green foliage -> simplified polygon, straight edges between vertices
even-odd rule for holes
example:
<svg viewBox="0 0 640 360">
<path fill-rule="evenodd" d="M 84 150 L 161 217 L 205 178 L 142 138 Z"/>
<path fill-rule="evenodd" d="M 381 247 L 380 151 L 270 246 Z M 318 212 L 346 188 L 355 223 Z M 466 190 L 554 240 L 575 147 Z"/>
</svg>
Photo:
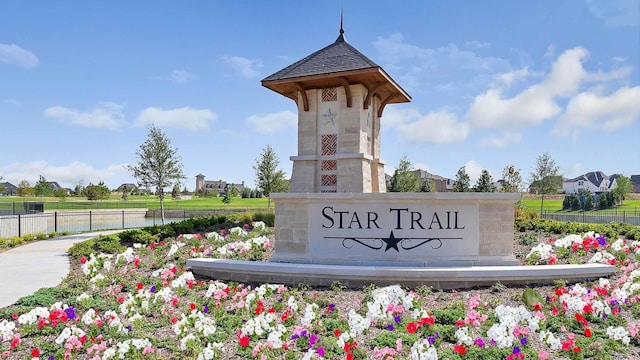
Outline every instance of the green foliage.
<svg viewBox="0 0 640 360">
<path fill-rule="evenodd" d="M 453 192 L 466 192 L 470 191 L 470 178 L 468 174 L 466 172 L 465 165 L 458 170 L 456 174 L 456 178 L 453 184 Z"/>
<path fill-rule="evenodd" d="M 38 181 L 34 187 L 35 195 L 40 197 L 51 196 L 53 195 L 53 191 L 51 187 L 44 176 L 40 175 Z"/>
<path fill-rule="evenodd" d="M 474 191 L 477 192 L 494 192 L 496 191 L 496 187 L 493 181 L 492 177 L 488 171 L 483 169 L 481 173 L 481 175 L 478 179 L 474 187 Z"/>
<path fill-rule="evenodd" d="M 275 152 L 271 146 L 267 144 L 267 147 L 262 151 L 261 155 L 257 158 L 253 167 L 255 174 L 257 188 L 266 196 L 269 198 L 268 203 L 268 208 L 270 208 L 270 195 L 271 193 L 288 191 L 289 184 L 285 179 L 285 174 L 283 170 L 276 170 L 279 164 L 279 160 Z"/>
<path fill-rule="evenodd" d="M 421 185 L 419 191 L 422 192 L 437 192 L 434 180 L 431 178 L 425 178 L 425 179 Z"/>
<path fill-rule="evenodd" d="M 147 245 L 159 240 L 159 237 L 150 233 L 147 231 L 140 229 L 135 229 L 133 230 L 125 231 L 118 234 L 121 243 L 129 245 L 130 244 L 139 243 Z"/>
<path fill-rule="evenodd" d="M 419 179 L 417 175 L 413 172 L 412 165 L 405 153 L 401 159 L 399 164 L 390 180 L 390 186 L 388 190 L 390 192 L 412 192 L 418 190 L 419 186 Z"/>
<path fill-rule="evenodd" d="M 100 181 L 97 186 L 91 183 L 86 187 L 85 192 L 88 200 L 93 200 L 91 201 L 100 200 L 105 200 L 110 198 L 110 192 L 109 188 L 105 185 L 103 181 Z"/>
<path fill-rule="evenodd" d="M 503 170 L 502 177 L 503 183 L 501 189 L 500 187 L 500 192 L 511 193 L 511 192 L 516 193 L 522 191 L 522 178 L 520 174 L 520 170 L 515 168 L 513 164 L 506 166 Z"/>
<path fill-rule="evenodd" d="M 620 175 L 614 180 L 615 182 L 612 192 L 615 198 L 622 204 L 628 194 L 632 189 L 631 179 L 623 175 Z"/>
<path fill-rule="evenodd" d="M 17 300 L 15 305 L 22 306 L 35 307 L 40 306 L 47 307 L 54 303 L 63 299 L 69 296 L 69 290 L 59 287 L 51 287 L 49 288 L 42 288 L 38 290 L 33 294 L 28 296 L 23 297 Z"/>
<path fill-rule="evenodd" d="M 151 187 L 155 188 L 155 193 L 160 200 L 161 218 L 164 225 L 164 209 L 163 205 L 164 195 L 164 189 L 175 184 L 179 184 L 181 180 L 186 178 L 183 172 L 183 166 L 181 162 L 181 158 L 177 155 L 178 149 L 172 147 L 170 139 L 156 125 L 151 125 L 147 139 L 136 152 L 137 164 L 128 166 L 127 168 L 137 180 L 140 187 L 150 188 Z"/>
<path fill-rule="evenodd" d="M 507 286 L 498 281 L 490 287 L 490 291 L 493 293 L 500 293 L 505 291 L 506 289 L 507 291 Z"/>
<path fill-rule="evenodd" d="M 256 221 L 260 221 L 264 222 L 267 227 L 273 227 L 275 224 L 275 213 L 271 212 L 265 212 L 267 213 L 262 212 L 264 213 L 257 213 L 253 214 L 253 220 Z"/>
<path fill-rule="evenodd" d="M 525 305 L 529 308 L 532 308 L 536 303 L 540 303 L 540 304 L 544 303 L 544 300 L 540 294 L 533 289 L 529 288 L 528 288 L 526 289 L 525 289 L 522 296 L 522 300 Z"/>
<path fill-rule="evenodd" d="M 114 235 L 103 236 L 99 236 L 94 239 L 95 246 L 98 251 L 105 253 L 113 254 L 117 254 L 122 252 L 126 250 L 126 247 L 121 244 L 119 236 L 114 234 Z"/>
</svg>

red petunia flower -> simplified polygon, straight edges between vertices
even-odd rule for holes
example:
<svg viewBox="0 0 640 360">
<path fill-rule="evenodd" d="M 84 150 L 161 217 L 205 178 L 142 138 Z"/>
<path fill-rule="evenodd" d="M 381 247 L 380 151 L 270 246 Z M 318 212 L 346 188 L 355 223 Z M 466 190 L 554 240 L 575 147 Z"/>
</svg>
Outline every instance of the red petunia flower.
<svg viewBox="0 0 640 360">
<path fill-rule="evenodd" d="M 417 327 L 416 323 L 412 322 L 411 322 L 407 324 L 406 331 L 410 334 L 416 333 Z"/>
<path fill-rule="evenodd" d="M 455 353 L 459 353 L 457 354 L 464 355 L 466 352 L 466 348 L 462 345 L 455 345 L 453 351 Z"/>
<path fill-rule="evenodd" d="M 247 336 L 241 336 L 239 340 L 239 342 L 240 346 L 245 347 L 249 346 L 250 340 L 251 339 Z"/>
</svg>

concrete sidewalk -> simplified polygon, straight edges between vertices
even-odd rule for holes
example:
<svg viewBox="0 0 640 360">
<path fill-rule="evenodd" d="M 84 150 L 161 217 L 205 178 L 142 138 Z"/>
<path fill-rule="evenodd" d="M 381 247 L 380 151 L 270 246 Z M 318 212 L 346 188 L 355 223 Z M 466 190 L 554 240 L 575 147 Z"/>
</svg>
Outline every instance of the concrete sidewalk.
<svg viewBox="0 0 640 360">
<path fill-rule="evenodd" d="M 68 275 L 70 268 L 67 251 L 73 244 L 102 235 L 107 235 L 119 232 L 123 230 L 111 230 L 65 236 L 39 241 L 25 245 L 0 253 L 0 270 L 3 274 L 0 278 L 0 309 L 13 304 L 20 298 L 34 293 L 39 289 L 45 287 L 54 287 L 60 284 L 62 279 Z"/>
</svg>

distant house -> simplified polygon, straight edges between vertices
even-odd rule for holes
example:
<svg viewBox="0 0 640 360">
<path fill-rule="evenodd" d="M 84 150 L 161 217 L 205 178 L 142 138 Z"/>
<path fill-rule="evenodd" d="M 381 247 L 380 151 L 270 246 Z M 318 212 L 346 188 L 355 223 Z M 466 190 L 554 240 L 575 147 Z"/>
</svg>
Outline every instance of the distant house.
<svg viewBox="0 0 640 360">
<path fill-rule="evenodd" d="M 418 177 L 420 181 L 421 186 L 427 179 L 433 180 L 435 187 L 435 192 L 449 192 L 453 191 L 453 186 L 454 180 L 430 173 L 427 170 L 418 169 L 413 171 Z"/>
<path fill-rule="evenodd" d="M 418 169 L 411 171 L 418 176 L 420 186 L 424 183 L 427 178 L 433 180 L 436 192 L 450 192 L 453 190 L 453 186 L 454 180 L 430 173 L 427 170 Z M 388 190 L 390 187 L 390 182 L 393 175 L 385 174 L 386 185 Z"/>
<path fill-rule="evenodd" d="M 58 183 L 54 181 L 49 181 L 51 182 L 47 182 L 47 183 L 53 192 L 55 192 L 61 190 L 65 191 L 67 194 L 71 194 L 70 193 L 69 189 L 63 187 Z"/>
<path fill-rule="evenodd" d="M 116 192 L 120 193 L 125 192 L 130 193 L 137 189 L 137 188 L 136 184 L 130 183 L 122 183 L 116 190 Z"/>
<path fill-rule="evenodd" d="M 216 194 L 218 196 L 224 196 L 227 190 L 231 187 L 235 188 L 239 194 L 245 189 L 245 185 L 243 180 L 240 184 L 231 183 L 221 180 L 213 181 L 205 180 L 205 175 L 199 173 L 196 177 L 196 183 L 195 192 L 198 193 L 203 192 Z"/>
<path fill-rule="evenodd" d="M 575 194 L 581 189 L 588 190 L 590 193 L 595 194 L 610 191 L 610 179 L 607 175 L 600 171 L 595 171 L 584 174 L 572 179 L 565 180 L 563 183 L 563 190 L 565 194 Z"/>
<path fill-rule="evenodd" d="M 4 191 L 0 192 L 0 195 L 14 196 L 17 195 L 18 188 L 14 185 L 8 182 L 3 182 L 5 183 L 0 183 L 0 184 L 4 185 Z"/>
<path fill-rule="evenodd" d="M 632 185 L 632 192 L 639 193 L 640 193 L 640 175 L 631 175 L 630 177 L 630 181 Z"/>
</svg>

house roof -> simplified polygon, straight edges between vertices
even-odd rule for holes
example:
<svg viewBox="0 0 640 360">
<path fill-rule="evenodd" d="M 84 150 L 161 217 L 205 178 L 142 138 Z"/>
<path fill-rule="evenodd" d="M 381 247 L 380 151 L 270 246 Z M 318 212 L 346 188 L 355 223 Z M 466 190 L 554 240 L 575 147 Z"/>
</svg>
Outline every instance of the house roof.
<svg viewBox="0 0 640 360">
<path fill-rule="evenodd" d="M 609 179 L 609 177 L 601 171 L 592 171 L 594 172 L 589 172 L 572 179 L 566 180 L 564 181 L 569 182 L 575 182 L 581 180 L 586 180 L 590 182 L 596 186 L 598 188 L 605 179 Z"/>
<path fill-rule="evenodd" d="M 344 32 L 341 27 L 340 34 L 335 42 L 268 76 L 262 80 L 262 85 L 296 101 L 299 89 L 313 89 L 342 86 L 346 83 L 351 84 L 361 84 L 368 88 L 377 87 L 374 93 L 383 99 L 388 99 L 388 103 L 398 103 L 411 101 L 411 97 L 378 65 L 347 42 L 344 36 Z"/>
</svg>

